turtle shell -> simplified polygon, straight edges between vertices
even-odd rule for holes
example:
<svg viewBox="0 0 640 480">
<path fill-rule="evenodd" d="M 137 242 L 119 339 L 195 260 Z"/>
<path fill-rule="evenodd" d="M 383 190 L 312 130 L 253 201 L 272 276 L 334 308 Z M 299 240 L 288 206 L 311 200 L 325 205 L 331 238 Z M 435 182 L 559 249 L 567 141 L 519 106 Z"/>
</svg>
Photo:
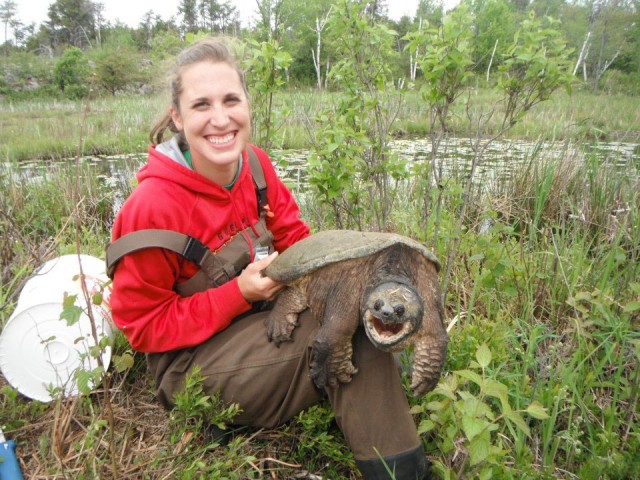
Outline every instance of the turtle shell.
<svg viewBox="0 0 640 480">
<path fill-rule="evenodd" d="M 439 269 L 440 264 L 436 257 L 420 243 L 407 237 L 393 233 L 373 232 L 364 232 L 349 230 L 326 230 L 310 236 L 294 244 L 276 258 L 264 271 L 265 275 L 279 282 L 287 283 L 326 265 L 350 259 L 364 257 L 378 252 L 392 246 L 400 244 L 411 248 L 428 259 Z"/>
</svg>

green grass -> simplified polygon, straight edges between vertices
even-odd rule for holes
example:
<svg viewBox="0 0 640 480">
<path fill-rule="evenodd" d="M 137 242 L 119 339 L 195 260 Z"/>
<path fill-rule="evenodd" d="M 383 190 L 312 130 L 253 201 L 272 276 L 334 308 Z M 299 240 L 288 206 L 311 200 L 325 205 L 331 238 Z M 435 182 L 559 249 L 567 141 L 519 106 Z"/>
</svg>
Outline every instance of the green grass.
<svg viewBox="0 0 640 480">
<path fill-rule="evenodd" d="M 56 159 L 84 155 L 104 155 L 145 152 L 148 145 L 148 134 L 150 127 L 168 107 L 164 95 L 149 96 L 132 96 L 102 97 L 84 102 L 60 101 L 33 101 L 0 103 L 0 141 L 2 162 L 30 159 Z M 563 92 L 556 93 L 551 101 L 536 106 L 510 133 L 511 138 L 539 139 L 637 139 L 640 135 L 640 100 L 636 97 L 620 95 L 594 95 L 577 90 L 570 96 Z M 273 136 L 273 145 L 277 148 L 304 148 L 309 146 L 308 124 L 327 103 L 334 102 L 337 94 L 311 89 L 295 89 L 275 96 L 277 111 L 287 110 L 288 114 L 275 123 L 279 126 Z M 425 137 L 429 130 L 427 107 L 416 92 L 410 91 L 403 95 L 403 102 L 392 135 Z M 476 114 L 501 106 L 495 104 L 497 97 L 492 90 L 480 89 L 473 92 L 468 100 L 471 113 Z M 465 108 L 460 106 L 451 124 L 452 134 L 463 137 L 467 135 Z M 487 134 L 498 129 L 497 114 L 487 128 Z"/>
<path fill-rule="evenodd" d="M 640 372 L 640 181 L 634 171 L 621 173 L 591 157 L 579 165 L 568 148 L 550 158 L 532 157 L 515 176 L 475 195 L 464 219 L 459 251 L 453 258 L 452 275 L 446 306 L 451 341 L 441 386 L 423 398 L 410 401 L 431 461 L 440 478 L 640 479 L 640 422 L 638 405 Z M 201 391 L 194 379 L 172 416 L 163 411 L 154 399 L 153 386 L 141 354 L 133 354 L 122 334 L 117 334 L 107 396 L 99 392 L 46 405 L 24 399 L 0 379 L 0 424 L 9 438 L 16 440 L 24 472 L 42 478 L 287 478 L 304 471 L 334 479 L 358 479 L 352 457 L 327 405 L 313 407 L 279 430 L 238 430 L 227 447 L 211 438 L 201 416 L 232 424 L 232 411 Z M 82 165 L 51 168 L 37 178 L 21 179 L 0 168 L 0 328 L 5 325 L 15 305 L 21 285 L 34 268 L 53 256 L 78 250 L 100 257 L 109 235 L 116 193 L 127 195 L 131 186 L 110 185 Z M 3 105 L 2 138 L 5 160 L 51 157 L 75 152 L 72 139 L 84 138 L 84 149 L 121 154 L 147 148 L 141 125 L 149 125 L 161 109 L 161 102 L 143 97 L 94 101 L 84 121 L 81 105 L 72 103 Z M 464 172 L 457 172 L 437 191 L 420 189 L 421 178 L 410 178 L 399 188 L 391 221 L 394 230 L 436 244 L 438 258 L 446 259 L 454 239 L 456 219 L 462 204 Z M 637 132 L 638 110 L 630 97 L 594 97 L 580 92 L 570 99 L 560 94 L 551 103 L 538 106 L 515 133 L 521 136 L 580 139 L 590 136 L 574 130 L 578 117 L 609 126 L 609 132 Z M 314 95 L 312 91 L 295 91 L 285 97 L 293 114 L 282 128 L 279 145 L 304 144 L 304 117 L 319 109 L 332 94 Z M 331 227 L 330 215 L 308 190 L 299 199 L 304 216 L 315 230 Z M 424 115 L 409 94 L 397 131 L 419 134 Z M 437 194 L 444 204 L 437 223 L 432 210 Z M 481 234 L 477 227 L 488 219 L 492 226 Z M 43 140 L 37 145 L 35 131 Z"/>
</svg>

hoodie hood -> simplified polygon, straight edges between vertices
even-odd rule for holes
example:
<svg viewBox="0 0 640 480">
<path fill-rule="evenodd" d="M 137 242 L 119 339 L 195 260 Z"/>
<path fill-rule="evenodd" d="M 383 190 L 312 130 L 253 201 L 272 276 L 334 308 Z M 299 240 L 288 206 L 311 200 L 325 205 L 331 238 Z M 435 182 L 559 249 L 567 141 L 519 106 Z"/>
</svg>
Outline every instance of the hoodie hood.
<svg viewBox="0 0 640 480">
<path fill-rule="evenodd" d="M 155 147 L 157 151 L 163 154 L 186 168 L 190 168 L 189 164 L 185 158 L 183 153 L 180 148 L 177 139 L 176 135 L 169 140 L 160 144 Z"/>
<path fill-rule="evenodd" d="M 195 193 L 227 198 L 229 197 L 228 192 L 225 188 L 210 180 L 191 169 L 178 144 L 176 137 L 155 146 L 150 146 L 148 151 L 149 155 L 148 162 L 137 172 L 137 179 L 139 183 L 155 178 L 178 184 Z M 247 163 L 241 158 L 239 174 L 236 183 L 241 182 L 248 173 Z"/>
</svg>

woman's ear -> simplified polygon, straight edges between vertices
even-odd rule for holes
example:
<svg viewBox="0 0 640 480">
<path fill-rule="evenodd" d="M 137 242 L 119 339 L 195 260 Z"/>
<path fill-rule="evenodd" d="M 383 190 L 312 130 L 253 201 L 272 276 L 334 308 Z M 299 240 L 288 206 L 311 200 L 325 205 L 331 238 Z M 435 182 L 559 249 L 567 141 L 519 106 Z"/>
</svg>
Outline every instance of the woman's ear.
<svg viewBox="0 0 640 480">
<path fill-rule="evenodd" d="M 183 127 L 180 114 L 176 110 L 173 106 L 170 106 L 169 110 L 169 114 L 174 124 L 178 131 L 182 131 Z"/>
</svg>

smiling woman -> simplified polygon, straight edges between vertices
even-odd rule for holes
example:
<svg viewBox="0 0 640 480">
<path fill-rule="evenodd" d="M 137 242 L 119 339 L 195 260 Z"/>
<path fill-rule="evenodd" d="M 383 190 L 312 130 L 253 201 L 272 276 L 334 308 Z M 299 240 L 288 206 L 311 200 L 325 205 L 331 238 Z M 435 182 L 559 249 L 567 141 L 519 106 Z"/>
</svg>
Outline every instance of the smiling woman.
<svg viewBox="0 0 640 480">
<path fill-rule="evenodd" d="M 277 348 L 269 341 L 264 323 L 273 300 L 285 285 L 263 274 L 265 269 L 285 250 L 309 236 L 309 228 L 300 218 L 299 208 L 263 150 L 249 144 L 251 118 L 245 78 L 225 46 L 218 41 L 209 39 L 196 42 L 178 56 L 171 84 L 171 101 L 162 120 L 152 129 L 148 163 L 138 173 L 139 183 L 116 217 L 106 260 L 114 283 L 110 300 L 113 320 L 135 350 L 147 353 L 147 363 L 156 383 L 158 400 L 167 408 L 172 408 L 190 370 L 199 369 L 207 395 L 219 394 L 224 403 L 238 405 L 240 412 L 233 420 L 236 425 L 271 428 L 283 424 L 307 408 L 327 398 L 365 479 L 384 478 L 389 467 L 397 480 L 422 479 L 428 473 L 426 460 L 393 354 L 375 348 L 362 328 L 353 334 L 353 360 L 359 371 L 347 385 L 314 385 L 310 352 L 319 326 L 310 309 L 300 313 L 300 325 L 292 338 Z M 166 131 L 174 134 L 168 141 L 163 138 Z M 369 391 L 386 393 L 371 398 Z"/>
</svg>

